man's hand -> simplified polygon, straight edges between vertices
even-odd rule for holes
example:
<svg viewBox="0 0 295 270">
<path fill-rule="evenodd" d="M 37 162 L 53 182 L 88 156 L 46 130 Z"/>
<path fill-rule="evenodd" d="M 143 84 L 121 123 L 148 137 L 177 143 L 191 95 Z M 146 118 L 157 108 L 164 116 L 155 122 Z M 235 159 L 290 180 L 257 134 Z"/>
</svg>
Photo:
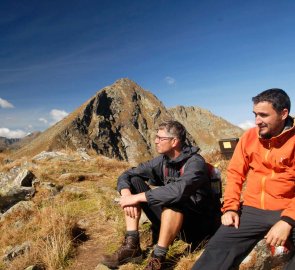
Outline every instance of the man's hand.
<svg viewBox="0 0 295 270">
<path fill-rule="evenodd" d="M 139 201 L 140 197 L 137 195 L 141 195 L 139 194 L 132 195 L 131 193 L 131 195 L 121 196 L 119 202 L 120 206 L 123 208 L 129 206 L 135 206 L 139 204 L 140 200 Z"/>
<path fill-rule="evenodd" d="M 228 226 L 235 226 L 233 227 L 238 228 L 239 224 L 239 216 L 236 212 L 232 211 L 227 211 L 229 212 L 224 213 L 221 218 L 221 221 L 223 225 Z"/>
<path fill-rule="evenodd" d="M 129 207 L 124 207 L 123 210 L 127 216 L 131 217 L 132 218 L 139 218 L 139 217 L 141 213 L 139 206 L 127 206 Z"/>
<path fill-rule="evenodd" d="M 290 234 L 292 227 L 290 224 L 282 220 L 280 220 L 271 227 L 271 228 L 265 236 L 264 238 L 265 238 L 267 243 L 273 246 L 283 246 L 285 243 Z"/>
<path fill-rule="evenodd" d="M 136 218 L 139 217 L 140 213 L 141 213 L 139 204 L 140 202 L 144 202 L 148 201 L 146 199 L 145 193 L 141 193 L 133 195 L 130 191 L 129 189 L 124 189 L 122 190 L 121 191 L 121 196 L 119 202 L 119 203 L 121 207 L 124 211 L 126 215 L 132 218 Z"/>
</svg>

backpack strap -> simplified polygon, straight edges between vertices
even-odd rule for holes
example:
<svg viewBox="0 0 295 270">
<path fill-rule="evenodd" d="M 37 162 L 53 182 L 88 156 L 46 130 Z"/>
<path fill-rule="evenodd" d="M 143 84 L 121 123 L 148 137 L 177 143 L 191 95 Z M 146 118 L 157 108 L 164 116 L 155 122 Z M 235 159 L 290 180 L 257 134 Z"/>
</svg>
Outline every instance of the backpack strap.
<svg viewBox="0 0 295 270">
<path fill-rule="evenodd" d="M 220 170 L 211 164 L 207 162 L 206 163 L 208 176 L 210 181 L 211 189 L 214 195 L 219 198 L 222 198 L 222 181 L 220 173 Z M 165 185 L 167 183 L 167 179 L 169 176 L 169 170 L 164 161 L 163 166 L 163 171 L 164 181 Z M 186 163 L 187 162 L 184 162 L 179 171 L 181 176 L 183 175 Z"/>
<path fill-rule="evenodd" d="M 208 175 L 210 179 L 212 178 L 213 170 L 214 170 L 214 166 L 211 164 L 207 162 L 206 163 Z"/>
<path fill-rule="evenodd" d="M 169 171 L 168 166 L 167 168 L 165 161 L 163 164 L 163 171 L 164 181 L 166 184 L 166 180 L 169 175 Z M 180 172 L 180 176 L 182 176 L 184 172 L 185 164 L 186 166 L 186 160 L 183 165 L 181 167 L 179 171 Z"/>
<path fill-rule="evenodd" d="M 187 162 L 185 162 L 180 169 L 179 173 L 180 171 L 180 176 L 182 176 L 183 175 L 186 163 Z"/>
<path fill-rule="evenodd" d="M 167 176 L 168 178 L 168 169 L 165 162 L 163 164 L 163 172 L 164 180 Z"/>
</svg>

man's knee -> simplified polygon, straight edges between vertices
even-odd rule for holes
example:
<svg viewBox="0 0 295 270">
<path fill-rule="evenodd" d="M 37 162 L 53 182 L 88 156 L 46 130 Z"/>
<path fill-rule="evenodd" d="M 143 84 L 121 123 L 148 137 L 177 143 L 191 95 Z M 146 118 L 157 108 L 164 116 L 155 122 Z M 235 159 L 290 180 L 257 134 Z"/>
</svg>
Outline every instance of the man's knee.
<svg viewBox="0 0 295 270">
<path fill-rule="evenodd" d="M 182 226 L 183 221 L 184 217 L 184 214 L 180 211 L 177 209 L 167 208 L 163 208 L 161 216 L 161 222 L 166 221 L 166 220 L 170 222 L 171 220 L 173 226 L 178 225 Z"/>
</svg>

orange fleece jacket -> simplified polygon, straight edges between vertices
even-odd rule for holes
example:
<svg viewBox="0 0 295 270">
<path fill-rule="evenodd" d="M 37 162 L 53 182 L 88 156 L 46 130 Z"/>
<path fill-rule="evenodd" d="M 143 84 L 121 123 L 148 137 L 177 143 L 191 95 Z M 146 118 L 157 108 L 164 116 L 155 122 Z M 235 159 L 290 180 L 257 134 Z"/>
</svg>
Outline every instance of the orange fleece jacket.
<svg viewBox="0 0 295 270">
<path fill-rule="evenodd" d="M 227 170 L 227 182 L 224 194 L 224 205 L 222 209 L 223 212 L 230 210 L 239 211 L 242 189 L 245 182 L 245 189 L 243 189 L 243 205 L 251 206 L 256 208 L 268 210 L 283 210 L 280 216 L 290 218 L 295 222 L 295 125 L 291 128 L 283 131 L 279 136 L 268 139 L 260 139 L 258 133 L 258 128 L 253 128 L 245 132 L 237 145 Z"/>
</svg>

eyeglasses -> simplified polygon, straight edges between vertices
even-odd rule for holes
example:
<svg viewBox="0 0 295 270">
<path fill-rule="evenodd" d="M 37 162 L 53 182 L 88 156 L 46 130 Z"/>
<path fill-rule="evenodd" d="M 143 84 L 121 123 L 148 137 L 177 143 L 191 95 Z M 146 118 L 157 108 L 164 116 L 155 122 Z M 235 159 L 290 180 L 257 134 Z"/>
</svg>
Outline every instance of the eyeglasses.
<svg viewBox="0 0 295 270">
<path fill-rule="evenodd" d="M 155 138 L 155 140 L 161 141 L 174 139 L 176 137 L 170 137 L 160 136 L 156 135 Z"/>
</svg>

